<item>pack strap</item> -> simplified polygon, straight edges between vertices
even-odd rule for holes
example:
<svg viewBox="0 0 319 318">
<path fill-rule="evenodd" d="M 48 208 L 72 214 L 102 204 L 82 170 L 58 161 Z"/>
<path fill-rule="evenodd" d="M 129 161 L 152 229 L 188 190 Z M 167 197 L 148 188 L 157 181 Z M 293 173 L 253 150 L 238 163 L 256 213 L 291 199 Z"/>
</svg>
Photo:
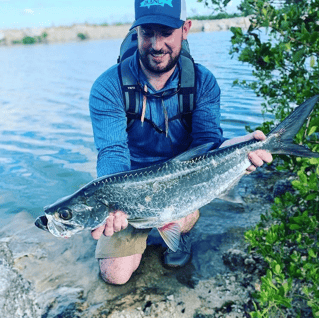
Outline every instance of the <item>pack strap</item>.
<svg viewBox="0 0 319 318">
<path fill-rule="evenodd" d="M 168 121 L 177 119 L 181 119 L 182 124 L 186 127 L 188 131 L 191 131 L 191 116 L 193 109 L 194 111 L 196 96 L 196 75 L 194 62 L 190 55 L 188 56 L 181 55 L 181 69 L 180 82 L 178 92 L 179 114 Z M 137 82 L 130 69 L 129 64 L 133 56 L 130 56 L 118 64 L 118 71 L 122 88 L 123 96 L 125 105 L 125 109 L 128 119 L 128 128 L 132 125 L 135 119 L 140 119 L 139 110 L 141 92 L 143 93 L 142 89 Z M 145 121 L 151 124 L 157 132 L 166 133 L 162 129 L 152 122 L 145 118 Z"/>
<path fill-rule="evenodd" d="M 179 103 L 179 109 L 181 114 L 186 114 L 190 113 L 194 110 L 195 96 L 196 88 L 195 90 L 196 82 L 196 74 L 195 69 L 194 62 L 192 58 L 181 55 L 181 76 L 180 89 L 178 93 Z"/>
<path fill-rule="evenodd" d="M 126 113 L 133 113 L 137 114 L 139 110 L 140 97 L 140 93 L 141 89 L 131 71 L 129 67 L 129 62 L 130 64 L 131 57 L 122 61 L 118 66 L 118 70 L 122 87 L 123 96 L 125 104 L 125 108 Z"/>
</svg>

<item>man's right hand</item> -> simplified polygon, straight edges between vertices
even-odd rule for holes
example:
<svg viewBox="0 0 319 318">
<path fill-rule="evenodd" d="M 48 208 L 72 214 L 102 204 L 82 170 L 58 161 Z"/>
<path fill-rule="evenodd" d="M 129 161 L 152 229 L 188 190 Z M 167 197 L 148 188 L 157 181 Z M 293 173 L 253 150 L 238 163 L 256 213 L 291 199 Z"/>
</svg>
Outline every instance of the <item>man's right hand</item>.
<svg viewBox="0 0 319 318">
<path fill-rule="evenodd" d="M 109 217 L 107 218 L 106 223 L 92 231 L 91 233 L 92 237 L 96 240 L 98 240 L 101 236 L 103 234 L 106 236 L 111 236 L 116 232 L 118 232 L 124 229 L 128 226 L 127 216 L 124 212 L 120 211 L 115 211 L 117 212 L 110 213 Z"/>
</svg>

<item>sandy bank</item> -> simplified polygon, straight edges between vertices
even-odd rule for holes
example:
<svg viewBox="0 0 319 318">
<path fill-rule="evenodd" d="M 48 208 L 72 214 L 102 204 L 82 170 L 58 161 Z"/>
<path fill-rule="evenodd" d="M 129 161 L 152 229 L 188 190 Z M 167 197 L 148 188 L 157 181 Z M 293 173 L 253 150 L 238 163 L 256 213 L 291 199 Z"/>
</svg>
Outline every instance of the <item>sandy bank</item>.
<svg viewBox="0 0 319 318">
<path fill-rule="evenodd" d="M 123 38 L 129 30 L 130 24 L 105 26 L 82 24 L 79 24 L 68 27 L 60 26 L 62 27 L 38 28 L 14 29 L 0 30 L 0 46 L 9 46 L 19 44 L 24 38 L 29 37 L 34 38 L 36 42 L 47 43 L 69 42 L 73 42 L 87 40 L 94 40 L 118 38 Z M 246 29 L 250 26 L 249 17 L 240 17 L 236 18 L 215 20 L 193 20 L 193 24 L 191 32 L 208 32 L 229 30 L 231 26 L 240 27 Z"/>
</svg>

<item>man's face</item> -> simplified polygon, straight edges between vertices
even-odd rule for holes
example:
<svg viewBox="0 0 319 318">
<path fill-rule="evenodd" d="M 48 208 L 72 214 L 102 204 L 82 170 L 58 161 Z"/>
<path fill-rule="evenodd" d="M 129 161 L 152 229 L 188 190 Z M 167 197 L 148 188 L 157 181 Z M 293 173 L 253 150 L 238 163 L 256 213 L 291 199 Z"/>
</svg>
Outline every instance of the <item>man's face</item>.
<svg viewBox="0 0 319 318">
<path fill-rule="evenodd" d="M 181 51 L 183 36 L 183 27 L 175 29 L 162 25 L 156 24 L 147 24 L 139 26 L 137 29 L 138 35 L 138 48 L 141 62 L 148 71 L 155 73 L 164 73 L 169 71 L 176 65 Z"/>
</svg>

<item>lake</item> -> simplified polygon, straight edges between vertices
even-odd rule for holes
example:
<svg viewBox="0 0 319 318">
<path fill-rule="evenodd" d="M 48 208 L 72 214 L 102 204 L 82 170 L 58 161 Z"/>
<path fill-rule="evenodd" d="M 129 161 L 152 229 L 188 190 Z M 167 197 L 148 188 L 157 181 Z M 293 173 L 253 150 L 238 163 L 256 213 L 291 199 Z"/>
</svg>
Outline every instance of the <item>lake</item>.
<svg viewBox="0 0 319 318">
<path fill-rule="evenodd" d="M 91 87 L 97 77 L 116 62 L 122 39 L 30 46 L 0 47 L 0 72 L 0 225 L 5 224 L 12 215 L 25 210 L 35 217 L 41 215 L 44 206 L 52 203 L 58 199 L 72 193 L 96 176 L 96 154 L 88 106 L 88 100 Z M 265 120 L 261 114 L 260 99 L 251 91 L 231 86 L 235 79 L 254 81 L 251 68 L 233 59 L 229 55 L 231 32 L 217 32 L 213 33 L 193 33 L 188 36 L 191 52 L 196 62 L 201 63 L 213 72 L 222 90 L 222 127 L 227 138 L 246 134 L 245 125 L 249 125 L 254 128 Z"/>
</svg>

